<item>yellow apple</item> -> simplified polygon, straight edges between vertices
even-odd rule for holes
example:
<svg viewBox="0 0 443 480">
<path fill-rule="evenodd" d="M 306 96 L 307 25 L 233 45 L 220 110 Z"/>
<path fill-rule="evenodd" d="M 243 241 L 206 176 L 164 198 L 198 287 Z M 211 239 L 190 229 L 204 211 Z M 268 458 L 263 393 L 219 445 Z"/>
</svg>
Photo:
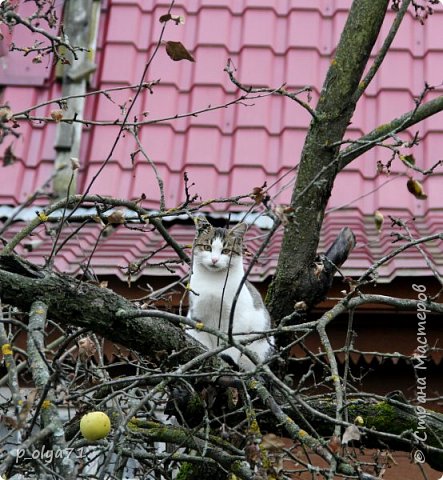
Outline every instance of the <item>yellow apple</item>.
<svg viewBox="0 0 443 480">
<path fill-rule="evenodd" d="M 109 433 L 111 429 L 111 423 L 109 417 L 104 413 L 99 411 L 95 411 L 86 414 L 81 418 L 80 425 L 80 430 L 84 438 L 88 440 L 93 441 L 101 439 L 106 437 Z"/>
</svg>

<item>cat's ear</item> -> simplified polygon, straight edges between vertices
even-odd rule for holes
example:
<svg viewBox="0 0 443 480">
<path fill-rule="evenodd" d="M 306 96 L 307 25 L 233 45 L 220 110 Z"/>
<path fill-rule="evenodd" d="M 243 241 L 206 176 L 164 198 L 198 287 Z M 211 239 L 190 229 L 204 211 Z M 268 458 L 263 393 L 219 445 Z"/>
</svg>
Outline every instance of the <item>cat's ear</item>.
<svg viewBox="0 0 443 480">
<path fill-rule="evenodd" d="M 229 232 L 238 238 L 243 238 L 244 234 L 245 234 L 247 229 L 247 225 L 244 223 L 243 222 L 236 224 L 234 227 L 229 230 Z"/>
<path fill-rule="evenodd" d="M 197 216 L 192 218 L 196 226 L 197 231 L 200 232 L 211 230 L 213 228 L 212 226 L 207 220 L 204 216 Z"/>
</svg>

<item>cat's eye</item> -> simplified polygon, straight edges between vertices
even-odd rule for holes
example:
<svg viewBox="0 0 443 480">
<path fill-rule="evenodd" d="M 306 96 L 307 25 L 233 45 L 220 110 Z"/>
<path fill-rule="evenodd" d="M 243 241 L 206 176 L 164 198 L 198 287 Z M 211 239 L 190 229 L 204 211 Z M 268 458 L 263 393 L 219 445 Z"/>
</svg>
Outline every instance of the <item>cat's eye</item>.
<svg viewBox="0 0 443 480">
<path fill-rule="evenodd" d="M 232 250 L 227 248 L 226 248 L 222 250 L 222 254 L 230 255 Z"/>
<path fill-rule="evenodd" d="M 211 251 L 212 249 L 211 245 L 201 245 L 201 248 L 206 251 Z"/>
</svg>

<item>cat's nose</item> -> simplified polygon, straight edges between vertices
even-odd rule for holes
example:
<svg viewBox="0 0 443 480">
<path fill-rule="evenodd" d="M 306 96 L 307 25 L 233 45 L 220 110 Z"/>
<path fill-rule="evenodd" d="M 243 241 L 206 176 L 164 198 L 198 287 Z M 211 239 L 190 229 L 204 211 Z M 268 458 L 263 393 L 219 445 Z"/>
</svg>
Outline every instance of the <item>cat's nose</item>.
<svg viewBox="0 0 443 480">
<path fill-rule="evenodd" d="M 219 258 L 217 257 L 212 257 L 211 260 L 213 264 L 216 264 L 218 262 Z"/>
</svg>

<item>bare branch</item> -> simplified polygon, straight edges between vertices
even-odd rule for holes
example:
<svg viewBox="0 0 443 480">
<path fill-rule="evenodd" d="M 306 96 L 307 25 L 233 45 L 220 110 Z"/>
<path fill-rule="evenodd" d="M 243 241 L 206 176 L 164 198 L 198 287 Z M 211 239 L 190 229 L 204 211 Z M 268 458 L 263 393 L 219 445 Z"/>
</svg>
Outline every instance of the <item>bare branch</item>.
<svg viewBox="0 0 443 480">
<path fill-rule="evenodd" d="M 339 165 L 339 169 L 341 170 L 354 160 L 375 146 L 380 142 L 397 133 L 401 132 L 425 119 L 438 113 L 443 110 L 443 95 L 420 105 L 409 112 L 397 118 L 386 124 L 381 125 L 367 134 L 359 138 L 357 141 L 359 145 L 349 147 L 340 152 L 338 157 Z"/>
<path fill-rule="evenodd" d="M 375 76 L 384 60 L 395 37 L 406 13 L 411 0 L 403 0 L 401 7 L 397 12 L 397 14 L 386 37 L 382 46 L 372 64 L 368 72 L 364 78 L 360 83 L 354 95 L 354 101 L 357 102 Z"/>
<path fill-rule="evenodd" d="M 32 305 L 29 320 L 28 343 L 28 351 L 30 364 L 35 384 L 41 396 L 39 403 L 41 407 L 41 415 L 44 426 L 53 425 L 53 430 L 51 438 L 52 447 L 55 453 L 55 462 L 61 475 L 67 479 L 76 479 L 74 464 L 74 460 L 71 456 L 72 452 L 67 449 L 62 421 L 58 409 L 54 403 L 55 399 L 55 394 L 51 386 L 52 380 L 49 371 L 49 366 L 44 354 L 44 334 L 47 310 L 47 305 L 43 302 L 36 300 Z"/>
<path fill-rule="evenodd" d="M 233 66 L 232 60 L 228 58 L 227 66 L 226 64 L 225 71 L 227 72 L 232 83 L 240 89 L 248 94 L 267 93 L 272 95 L 276 95 L 283 96 L 289 98 L 297 103 L 310 113 L 310 115 L 315 119 L 317 118 L 315 110 L 307 103 L 299 99 L 297 96 L 305 92 L 311 93 L 311 87 L 306 87 L 296 92 L 292 93 L 287 91 L 284 84 L 278 88 L 274 89 L 270 88 L 255 88 L 251 86 L 246 86 L 242 84 L 235 78 L 234 73 L 235 69 Z"/>
</svg>

